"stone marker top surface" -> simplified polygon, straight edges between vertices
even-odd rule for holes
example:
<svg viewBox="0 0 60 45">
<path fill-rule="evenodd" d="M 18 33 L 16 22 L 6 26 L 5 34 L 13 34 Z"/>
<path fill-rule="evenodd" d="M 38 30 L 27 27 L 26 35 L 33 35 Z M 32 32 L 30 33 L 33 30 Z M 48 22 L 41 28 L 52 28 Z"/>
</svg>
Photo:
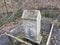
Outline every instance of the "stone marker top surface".
<svg viewBox="0 0 60 45">
<path fill-rule="evenodd" d="M 36 19 L 39 14 L 40 16 L 40 11 L 38 10 L 24 10 L 24 12 L 22 16 L 22 18 L 29 19 Z"/>
</svg>

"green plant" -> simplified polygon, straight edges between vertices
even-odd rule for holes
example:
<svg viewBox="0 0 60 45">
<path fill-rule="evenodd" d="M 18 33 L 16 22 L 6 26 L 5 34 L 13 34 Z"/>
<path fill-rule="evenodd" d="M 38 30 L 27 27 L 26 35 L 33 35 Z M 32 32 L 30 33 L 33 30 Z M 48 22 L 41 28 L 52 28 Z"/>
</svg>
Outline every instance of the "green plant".
<svg viewBox="0 0 60 45">
<path fill-rule="evenodd" d="M 18 11 L 13 17 L 10 17 L 12 15 L 12 13 L 9 13 L 9 15 L 7 15 L 5 18 L 3 18 L 0 20 L 0 26 L 4 25 L 5 24 L 16 20 L 16 19 L 20 18 L 22 16 L 22 12 L 21 11 Z M 11 18 L 9 19 L 9 17 Z M 6 20 L 7 22 L 5 22 Z M 9 20 L 8 20 L 9 19 Z M 8 21 L 7 20 L 8 20 Z"/>
<path fill-rule="evenodd" d="M 59 14 L 60 14 L 58 10 L 53 10 L 47 9 L 43 9 L 41 12 L 43 17 L 52 18 L 52 19 L 56 19 Z"/>
</svg>

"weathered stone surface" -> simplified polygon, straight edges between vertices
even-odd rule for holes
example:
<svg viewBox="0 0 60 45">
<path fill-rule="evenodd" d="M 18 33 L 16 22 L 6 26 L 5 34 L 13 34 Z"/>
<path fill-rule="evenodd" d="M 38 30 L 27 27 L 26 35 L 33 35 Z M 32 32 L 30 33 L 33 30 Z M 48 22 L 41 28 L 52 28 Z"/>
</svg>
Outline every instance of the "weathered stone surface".
<svg viewBox="0 0 60 45">
<path fill-rule="evenodd" d="M 41 39 L 40 31 L 41 27 L 41 14 L 39 10 L 24 10 L 22 17 L 23 19 L 23 25 L 25 30 L 25 34 L 27 38 L 31 38 L 30 39 L 39 43 L 40 43 Z"/>
<path fill-rule="evenodd" d="M 48 32 L 50 31 L 50 27 L 51 27 L 50 21 L 49 23 L 45 23 L 46 21 L 45 22 L 42 22 L 42 25 L 41 25 L 41 31 L 42 32 L 41 35 L 42 35 L 43 39 L 42 39 L 41 45 L 45 45 L 47 39 L 46 39 L 48 36 L 49 33 Z M 51 42 L 50 42 L 50 45 L 60 45 L 60 30 L 59 29 L 60 29 L 60 27 L 58 28 L 57 25 L 54 26 L 54 29 L 52 34 L 52 37 L 51 37 Z M 7 45 L 8 42 L 7 41 L 8 41 L 8 38 L 4 34 L 3 37 L 0 37 L 0 45 Z M 17 35 L 18 33 L 21 33 L 21 31 L 24 31 L 23 27 L 20 25 L 20 27 L 19 28 L 16 28 L 17 30 L 15 30 L 15 31 L 11 32 L 12 35 L 14 35 L 14 36 Z M 47 21 L 48 22 L 48 21 Z M 1 32 L 2 33 L 2 32 Z"/>
<path fill-rule="evenodd" d="M 24 30 L 23 26 L 22 25 L 18 26 L 18 27 L 11 30 L 10 33 L 12 35 L 17 36 L 17 35 L 22 33 Z"/>
<path fill-rule="evenodd" d="M 1 35 L 0 38 L 0 45 L 7 45 L 8 43 L 8 37 L 5 35 Z"/>
</svg>

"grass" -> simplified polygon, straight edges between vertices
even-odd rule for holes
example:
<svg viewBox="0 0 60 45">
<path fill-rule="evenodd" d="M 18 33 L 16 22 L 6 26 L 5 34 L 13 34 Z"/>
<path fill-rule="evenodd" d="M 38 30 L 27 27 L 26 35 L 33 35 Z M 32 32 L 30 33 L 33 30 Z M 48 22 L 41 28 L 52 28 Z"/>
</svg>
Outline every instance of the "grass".
<svg viewBox="0 0 60 45">
<path fill-rule="evenodd" d="M 56 19 L 59 14 L 60 14 L 59 11 L 55 10 L 53 10 L 45 9 L 41 11 L 42 15 L 42 16 L 54 19 Z"/>
<path fill-rule="evenodd" d="M 22 12 L 21 11 L 18 11 L 14 16 L 10 18 L 9 20 L 8 19 L 12 15 L 12 13 L 8 15 L 7 15 L 7 17 L 4 18 L 2 18 L 2 20 L 0 20 L 0 26 L 1 26 L 7 23 L 12 22 L 13 21 L 14 22 L 16 19 L 20 18 L 22 16 Z M 6 20 L 7 22 L 5 22 Z M 7 20 L 8 20 L 8 21 Z"/>
<path fill-rule="evenodd" d="M 2 17 L 0 21 L 0 26 L 2 26 L 4 22 L 5 21 L 10 17 L 12 13 L 8 13 L 10 14 L 5 17 Z"/>
<path fill-rule="evenodd" d="M 41 9 L 41 13 L 43 17 L 48 17 L 49 18 L 56 19 L 56 18 L 60 13 L 56 10 L 43 9 L 42 11 Z M 12 14 L 13 13 L 9 13 L 9 14 L 5 19 L 4 17 L 1 21 L 0 19 L 0 26 L 1 26 L 7 23 L 14 21 L 22 16 L 22 11 L 17 11 L 17 13 L 6 22 L 5 22 Z M 2 17 L 1 14 L 0 17 Z M 60 22 L 60 17 L 59 20 Z"/>
</svg>

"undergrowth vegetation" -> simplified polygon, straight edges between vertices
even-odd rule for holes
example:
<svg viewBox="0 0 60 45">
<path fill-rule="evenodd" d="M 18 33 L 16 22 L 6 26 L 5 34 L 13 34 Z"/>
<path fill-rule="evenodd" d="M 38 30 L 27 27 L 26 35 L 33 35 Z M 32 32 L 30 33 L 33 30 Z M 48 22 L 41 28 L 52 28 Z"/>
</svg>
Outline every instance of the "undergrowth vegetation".
<svg viewBox="0 0 60 45">
<path fill-rule="evenodd" d="M 6 17 L 0 18 L 0 26 L 4 25 L 5 24 L 13 21 L 14 23 L 14 21 L 22 16 L 22 12 L 20 11 L 19 11 L 13 16 L 12 17 L 12 13 L 9 13 Z"/>
<path fill-rule="evenodd" d="M 45 10 L 41 10 L 42 16 L 54 19 L 56 19 L 59 14 L 60 16 L 60 12 L 57 10 L 47 9 L 43 9 Z"/>
<path fill-rule="evenodd" d="M 7 23 L 8 23 L 13 21 L 14 22 L 17 19 L 20 18 L 22 16 L 22 13 L 23 11 L 20 11 L 21 10 L 17 11 L 17 13 L 14 16 L 11 16 L 12 15 L 12 12 L 8 13 L 8 15 L 6 17 L 3 17 L 0 15 L 1 18 L 0 18 L 0 26 L 1 26 Z M 43 9 L 41 10 L 42 17 L 47 17 L 48 18 L 56 19 L 58 15 L 60 15 L 60 13 L 59 10 L 53 10 L 53 9 Z M 60 21 L 60 18 L 59 18 L 59 21 Z M 9 19 L 9 17 L 11 18 Z M 10 16 L 11 16 L 11 17 Z"/>
</svg>

